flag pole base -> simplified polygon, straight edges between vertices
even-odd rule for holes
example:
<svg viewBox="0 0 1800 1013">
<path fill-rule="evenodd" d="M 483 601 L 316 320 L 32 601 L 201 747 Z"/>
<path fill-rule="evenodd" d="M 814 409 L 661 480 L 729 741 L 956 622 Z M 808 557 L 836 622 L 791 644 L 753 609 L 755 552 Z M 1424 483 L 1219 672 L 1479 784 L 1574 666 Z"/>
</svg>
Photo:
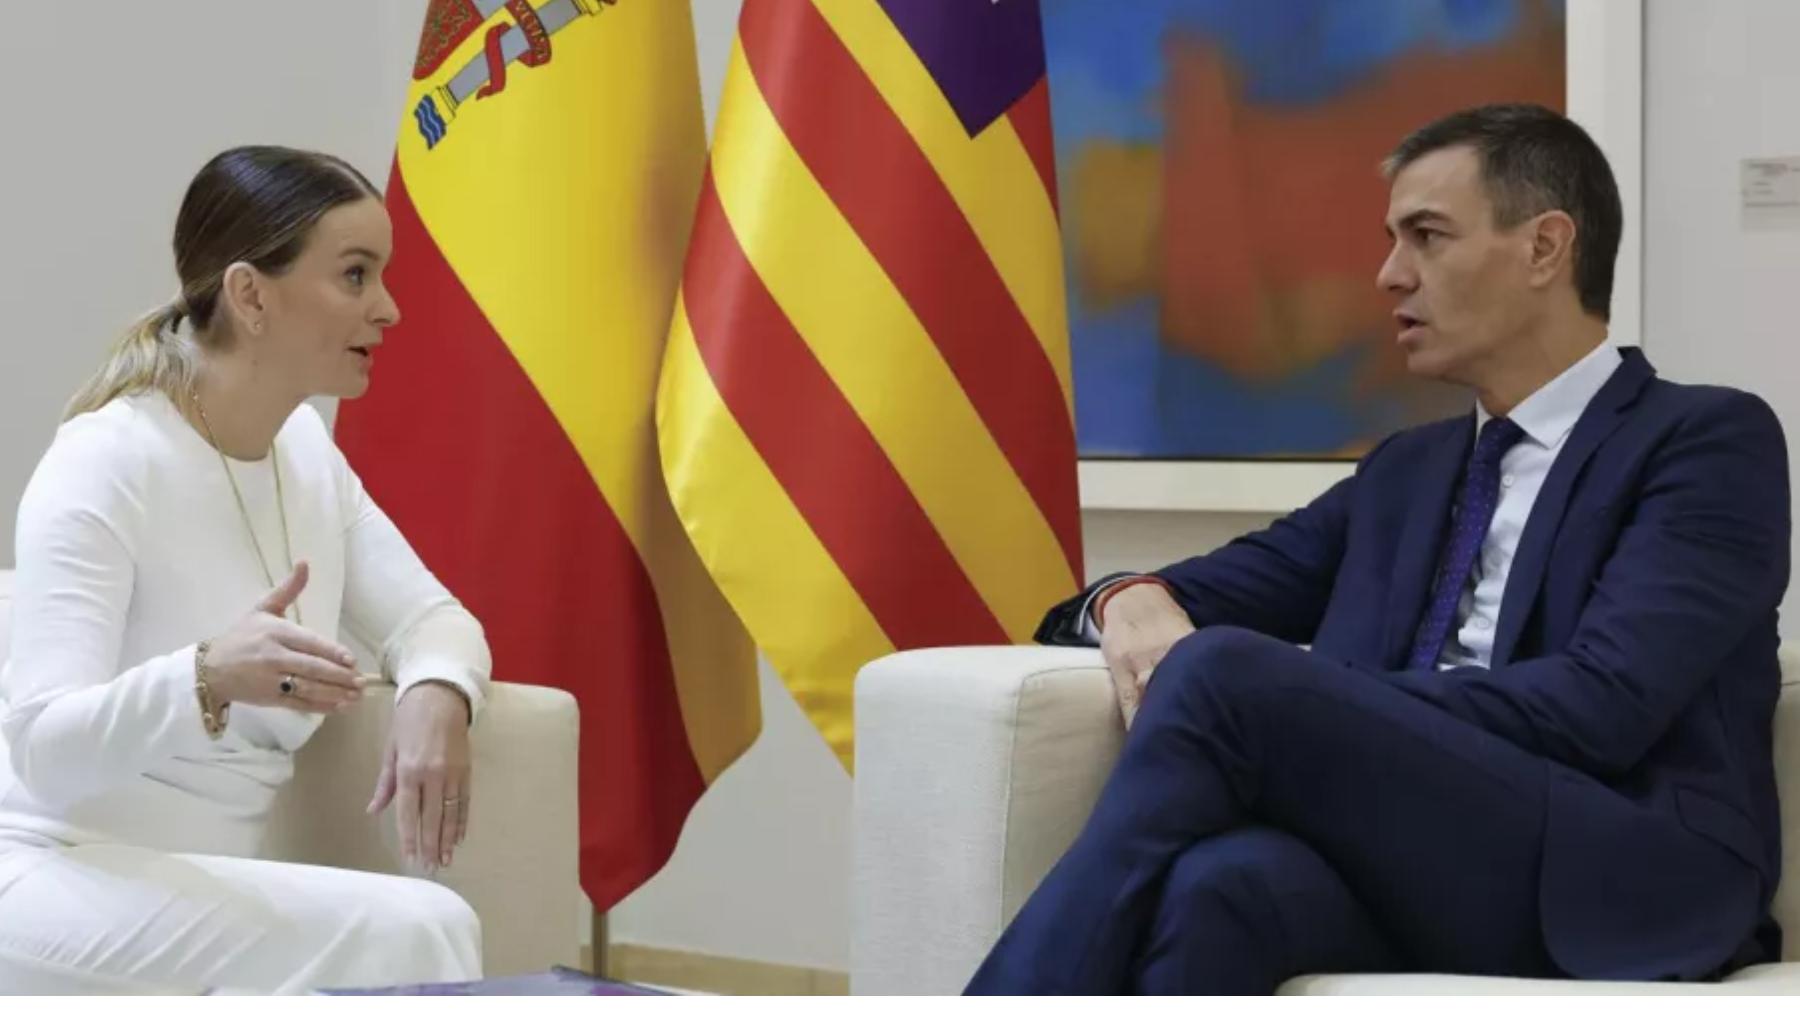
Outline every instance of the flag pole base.
<svg viewBox="0 0 1800 1013">
<path fill-rule="evenodd" d="M 606 977 L 607 973 L 609 941 L 607 912 L 595 908 L 592 914 L 591 925 L 591 965 L 590 972 L 597 977 Z"/>
</svg>

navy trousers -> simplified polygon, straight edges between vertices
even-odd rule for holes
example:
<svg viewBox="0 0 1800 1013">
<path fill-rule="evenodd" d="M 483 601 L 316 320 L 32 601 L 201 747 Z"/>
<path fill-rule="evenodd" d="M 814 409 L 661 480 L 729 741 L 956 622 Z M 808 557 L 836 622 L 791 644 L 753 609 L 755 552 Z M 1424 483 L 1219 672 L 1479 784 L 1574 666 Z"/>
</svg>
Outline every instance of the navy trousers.
<svg viewBox="0 0 1800 1013">
<path fill-rule="evenodd" d="M 1178 642 L 1158 668 L 1121 757 L 1082 833 L 1019 913 L 969 984 L 970 993 L 1269 993 L 1287 978 L 1304 973 L 1427 970 L 1451 973 L 1562 976 L 1545 949 L 1537 900 L 1550 762 L 1405 694 L 1372 674 L 1247 631 L 1213 627 Z M 1596 786 L 1597 804 L 1629 804 Z"/>
</svg>

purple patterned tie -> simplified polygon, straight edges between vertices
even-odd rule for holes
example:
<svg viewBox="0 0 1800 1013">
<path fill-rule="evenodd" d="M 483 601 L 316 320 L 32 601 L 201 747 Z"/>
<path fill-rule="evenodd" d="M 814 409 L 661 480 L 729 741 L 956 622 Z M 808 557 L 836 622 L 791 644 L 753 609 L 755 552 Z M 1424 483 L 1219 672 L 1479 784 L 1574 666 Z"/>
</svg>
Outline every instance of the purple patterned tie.
<svg viewBox="0 0 1800 1013">
<path fill-rule="evenodd" d="M 1409 668 L 1435 668 L 1448 636 L 1460 599 L 1497 507 L 1502 457 L 1526 434 L 1517 424 L 1504 417 L 1493 417 L 1483 426 L 1467 465 L 1456 502 L 1452 529 L 1440 559 L 1433 595 L 1417 632 L 1409 660 Z"/>
</svg>

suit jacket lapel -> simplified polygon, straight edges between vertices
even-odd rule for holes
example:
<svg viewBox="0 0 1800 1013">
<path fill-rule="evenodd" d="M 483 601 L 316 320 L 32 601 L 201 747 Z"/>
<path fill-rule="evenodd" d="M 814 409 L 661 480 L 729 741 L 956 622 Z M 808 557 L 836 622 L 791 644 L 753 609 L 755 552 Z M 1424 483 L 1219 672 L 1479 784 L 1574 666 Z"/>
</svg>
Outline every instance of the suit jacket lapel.
<svg viewBox="0 0 1800 1013">
<path fill-rule="evenodd" d="M 1416 473 L 1417 478 L 1405 491 L 1408 504 L 1398 546 L 1385 616 L 1386 626 L 1382 642 L 1383 664 L 1393 669 L 1402 666 L 1410 649 L 1429 593 L 1436 576 L 1442 543 L 1450 518 L 1456 486 L 1474 441 L 1474 415 L 1472 411 L 1460 424 L 1448 428 L 1448 434 L 1429 450 Z"/>
<path fill-rule="evenodd" d="M 1543 580 L 1550 549 L 1561 523 L 1578 478 L 1593 453 L 1623 421 L 1627 410 L 1656 372 L 1637 348 L 1624 348 L 1621 364 L 1581 415 L 1551 467 L 1533 505 L 1508 572 L 1490 664 L 1494 669 L 1509 661 Z"/>
</svg>

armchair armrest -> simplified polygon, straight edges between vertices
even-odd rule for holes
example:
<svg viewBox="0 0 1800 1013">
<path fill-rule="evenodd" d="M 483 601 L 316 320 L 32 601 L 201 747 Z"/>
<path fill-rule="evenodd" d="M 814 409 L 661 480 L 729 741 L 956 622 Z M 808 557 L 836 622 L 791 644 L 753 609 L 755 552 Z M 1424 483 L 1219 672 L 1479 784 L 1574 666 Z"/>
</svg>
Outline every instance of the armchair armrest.
<svg viewBox="0 0 1800 1013">
<path fill-rule="evenodd" d="M 991 944 L 1080 830 L 1123 744 L 1124 730 L 1109 677 L 1097 649 L 1052 647 L 957 647 L 902 652 L 863 667 L 855 688 L 856 774 L 853 788 L 852 991 L 859 994 L 953 993 L 961 991 Z"/>
</svg>

